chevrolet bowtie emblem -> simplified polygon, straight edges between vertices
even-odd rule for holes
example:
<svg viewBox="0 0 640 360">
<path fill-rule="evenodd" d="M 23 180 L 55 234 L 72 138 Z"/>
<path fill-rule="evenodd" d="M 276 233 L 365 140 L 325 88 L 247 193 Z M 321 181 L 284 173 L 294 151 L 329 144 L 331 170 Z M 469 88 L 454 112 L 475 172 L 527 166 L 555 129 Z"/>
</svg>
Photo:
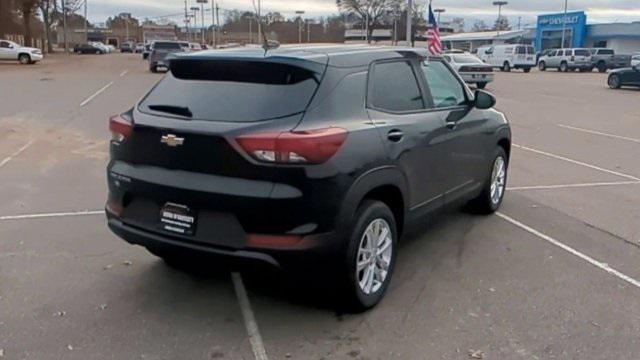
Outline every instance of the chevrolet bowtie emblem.
<svg viewBox="0 0 640 360">
<path fill-rule="evenodd" d="M 161 137 L 161 143 L 165 144 L 170 147 L 175 147 L 183 145 L 185 139 L 183 138 L 177 137 L 176 135 L 172 134 L 168 134 Z"/>
</svg>

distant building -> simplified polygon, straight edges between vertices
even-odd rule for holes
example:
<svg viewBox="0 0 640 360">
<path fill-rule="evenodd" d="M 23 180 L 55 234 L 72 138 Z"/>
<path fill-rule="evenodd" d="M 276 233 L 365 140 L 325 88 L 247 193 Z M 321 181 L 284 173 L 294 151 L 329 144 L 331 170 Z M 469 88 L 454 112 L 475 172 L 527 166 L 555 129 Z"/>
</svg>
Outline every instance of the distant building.
<svg viewBox="0 0 640 360">
<path fill-rule="evenodd" d="M 629 23 L 588 24 L 586 12 L 568 12 L 565 17 L 564 13 L 539 15 L 536 27 L 520 30 L 497 31 L 452 34 L 443 36 L 442 41 L 445 47 L 449 49 L 458 49 L 471 51 L 483 45 L 510 43 L 531 44 L 539 51 L 551 48 L 570 47 L 597 47 L 610 48 L 621 54 L 630 54 L 640 51 L 640 21 Z M 564 44 L 562 44 L 563 32 L 564 32 Z"/>
</svg>

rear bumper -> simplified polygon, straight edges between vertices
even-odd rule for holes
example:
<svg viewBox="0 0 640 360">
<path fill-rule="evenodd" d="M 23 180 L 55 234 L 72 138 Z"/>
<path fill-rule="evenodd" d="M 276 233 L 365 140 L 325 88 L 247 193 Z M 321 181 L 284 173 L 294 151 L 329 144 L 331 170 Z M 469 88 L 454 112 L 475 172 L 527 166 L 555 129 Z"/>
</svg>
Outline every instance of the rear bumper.
<svg viewBox="0 0 640 360">
<path fill-rule="evenodd" d="M 303 237 L 296 245 L 277 247 L 249 247 L 238 249 L 220 246 L 214 244 L 190 240 L 170 235 L 153 232 L 133 226 L 124 222 L 113 214 L 107 209 L 107 217 L 110 230 L 129 244 L 138 245 L 149 248 L 162 248 L 194 254 L 204 254 L 218 257 L 235 264 L 264 264 L 277 268 L 298 268 L 313 267 L 320 263 L 329 261 L 339 254 L 342 247 L 341 237 L 335 233 L 310 235 Z"/>
<path fill-rule="evenodd" d="M 494 79 L 494 74 L 492 73 L 480 73 L 482 72 L 474 73 L 466 73 L 462 72 L 460 73 L 459 73 L 463 80 L 467 83 L 485 83 L 492 82 Z"/>
</svg>

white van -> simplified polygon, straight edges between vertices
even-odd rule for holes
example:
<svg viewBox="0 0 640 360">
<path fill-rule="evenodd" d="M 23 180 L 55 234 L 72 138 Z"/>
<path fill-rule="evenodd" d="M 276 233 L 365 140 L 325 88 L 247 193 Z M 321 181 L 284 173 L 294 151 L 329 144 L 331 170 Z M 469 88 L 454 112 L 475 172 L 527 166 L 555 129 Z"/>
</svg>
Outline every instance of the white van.
<svg viewBox="0 0 640 360">
<path fill-rule="evenodd" d="M 536 66 L 536 56 L 534 47 L 529 45 L 506 44 L 504 45 L 499 45 L 485 46 L 478 48 L 478 55 L 483 62 L 489 64 L 493 67 L 508 72 L 512 69 L 523 69 L 524 72 L 528 73 L 532 68 Z"/>
</svg>

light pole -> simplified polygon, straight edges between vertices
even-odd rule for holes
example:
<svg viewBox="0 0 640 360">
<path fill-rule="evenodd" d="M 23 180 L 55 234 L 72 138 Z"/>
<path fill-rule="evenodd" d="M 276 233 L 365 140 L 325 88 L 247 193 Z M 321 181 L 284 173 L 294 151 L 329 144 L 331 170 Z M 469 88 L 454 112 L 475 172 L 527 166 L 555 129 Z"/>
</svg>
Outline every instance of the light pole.
<svg viewBox="0 0 640 360">
<path fill-rule="evenodd" d="M 63 18 L 63 24 L 64 30 L 63 34 L 65 50 L 66 55 L 69 55 L 69 48 L 68 35 L 67 37 L 68 32 L 67 25 L 67 9 L 66 7 L 65 0 L 62 0 L 61 6 L 62 4 Z"/>
<path fill-rule="evenodd" d="M 305 11 L 299 10 L 295 12 L 295 14 L 299 15 L 299 42 L 301 45 L 302 41 L 302 15 L 306 14 L 305 13 Z"/>
<path fill-rule="evenodd" d="M 568 0 L 565 0 L 564 8 L 563 23 L 562 36 L 562 40 L 560 48 L 564 48 L 565 46 L 566 29 L 566 25 L 568 6 Z"/>
<path fill-rule="evenodd" d="M 499 37 L 502 25 L 501 20 L 501 10 L 502 6 L 504 6 L 508 4 L 508 2 L 506 1 L 494 1 L 493 4 L 494 6 L 498 6 L 498 20 L 496 26 L 497 30 L 497 34 Z"/>
<path fill-rule="evenodd" d="M 201 23 L 202 27 L 201 31 L 202 39 L 202 43 L 204 46 L 205 42 L 205 38 L 204 21 L 204 14 L 205 10 L 204 9 L 204 5 L 208 3 L 208 0 L 197 0 L 197 3 L 200 3 L 201 7 L 200 12 L 201 10 Z"/>
<path fill-rule="evenodd" d="M 411 40 L 412 34 L 412 24 L 413 6 L 413 2 L 412 0 L 408 0 L 407 11 L 407 19 L 406 38 L 407 46 L 411 46 L 412 44 Z"/>
<path fill-rule="evenodd" d="M 84 25 L 85 39 L 85 43 L 88 43 L 88 28 L 87 9 L 87 0 L 85 0 L 84 3 Z"/>
<path fill-rule="evenodd" d="M 187 0 L 185 0 L 184 3 L 184 12 L 185 20 L 184 18 L 185 25 L 185 29 L 187 33 L 187 41 L 190 41 L 190 37 L 189 24 L 190 21 L 188 11 L 188 5 Z"/>
<path fill-rule="evenodd" d="M 441 16 L 442 13 L 446 12 L 446 10 L 442 8 L 436 8 L 438 9 L 434 9 L 433 11 L 438 14 L 437 17 L 437 23 L 440 24 L 440 20 Z"/>
</svg>

